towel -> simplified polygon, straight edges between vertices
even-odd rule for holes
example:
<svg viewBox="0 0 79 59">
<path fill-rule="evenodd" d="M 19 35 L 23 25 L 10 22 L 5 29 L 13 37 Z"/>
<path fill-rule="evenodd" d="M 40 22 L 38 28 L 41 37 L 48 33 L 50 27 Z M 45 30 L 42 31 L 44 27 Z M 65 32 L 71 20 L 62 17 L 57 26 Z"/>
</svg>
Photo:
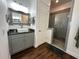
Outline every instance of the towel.
<svg viewBox="0 0 79 59">
<path fill-rule="evenodd" d="M 75 38 L 76 40 L 76 47 L 79 48 L 79 28 L 78 30 Z"/>
</svg>

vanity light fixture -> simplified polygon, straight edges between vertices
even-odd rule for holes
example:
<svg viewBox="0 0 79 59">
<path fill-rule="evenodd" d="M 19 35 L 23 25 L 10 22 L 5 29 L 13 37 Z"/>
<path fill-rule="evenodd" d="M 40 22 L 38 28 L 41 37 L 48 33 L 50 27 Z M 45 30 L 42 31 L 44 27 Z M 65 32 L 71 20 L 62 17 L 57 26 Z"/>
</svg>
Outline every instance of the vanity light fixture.
<svg viewBox="0 0 79 59">
<path fill-rule="evenodd" d="M 28 8 L 21 5 L 17 3 L 12 1 L 13 2 L 10 2 L 9 6 L 10 4 L 9 8 L 10 8 L 17 11 L 21 11 L 25 13 L 29 13 L 29 12 Z"/>
</svg>

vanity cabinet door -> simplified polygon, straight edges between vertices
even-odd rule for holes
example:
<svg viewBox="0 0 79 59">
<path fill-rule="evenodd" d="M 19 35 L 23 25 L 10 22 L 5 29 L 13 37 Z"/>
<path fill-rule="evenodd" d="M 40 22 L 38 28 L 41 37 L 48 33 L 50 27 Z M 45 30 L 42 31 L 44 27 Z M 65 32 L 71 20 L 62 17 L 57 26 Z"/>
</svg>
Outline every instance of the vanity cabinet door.
<svg viewBox="0 0 79 59">
<path fill-rule="evenodd" d="M 25 49 L 28 48 L 32 47 L 33 45 L 34 47 L 34 33 L 27 33 L 29 34 L 25 34 L 24 45 Z"/>
<path fill-rule="evenodd" d="M 23 50 L 24 48 L 24 37 L 22 37 L 18 38 L 12 39 L 12 54 L 14 54 Z"/>
</svg>

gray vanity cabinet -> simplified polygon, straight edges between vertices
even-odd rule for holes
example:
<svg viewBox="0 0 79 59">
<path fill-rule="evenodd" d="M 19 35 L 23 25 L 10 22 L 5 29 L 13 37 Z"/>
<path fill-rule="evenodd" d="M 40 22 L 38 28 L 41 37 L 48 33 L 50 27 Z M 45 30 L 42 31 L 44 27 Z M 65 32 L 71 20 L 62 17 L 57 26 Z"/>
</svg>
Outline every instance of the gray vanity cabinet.
<svg viewBox="0 0 79 59">
<path fill-rule="evenodd" d="M 24 38 L 22 37 L 23 38 L 18 38 L 12 39 L 12 54 L 16 53 L 24 49 Z"/>
<path fill-rule="evenodd" d="M 9 36 L 9 41 L 10 53 L 13 54 L 14 54 L 28 48 L 32 47 L 34 44 L 34 33 L 23 33 L 21 34 L 13 35 Z"/>
<path fill-rule="evenodd" d="M 34 33 L 29 33 L 27 34 L 29 35 L 25 34 L 24 45 L 25 45 L 24 49 L 29 48 L 29 47 L 34 45 Z M 27 39 L 28 39 L 28 40 L 27 41 Z"/>
</svg>

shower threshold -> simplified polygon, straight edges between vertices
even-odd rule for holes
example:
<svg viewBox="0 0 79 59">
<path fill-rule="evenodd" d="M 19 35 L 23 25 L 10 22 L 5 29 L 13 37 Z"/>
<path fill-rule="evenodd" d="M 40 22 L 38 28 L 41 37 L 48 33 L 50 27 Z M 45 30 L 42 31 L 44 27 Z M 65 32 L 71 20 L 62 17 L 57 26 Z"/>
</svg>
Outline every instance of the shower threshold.
<svg viewBox="0 0 79 59">
<path fill-rule="evenodd" d="M 52 46 L 53 46 L 63 51 L 65 51 L 65 42 L 63 42 L 59 40 L 56 40 L 56 39 L 52 42 Z"/>
</svg>

